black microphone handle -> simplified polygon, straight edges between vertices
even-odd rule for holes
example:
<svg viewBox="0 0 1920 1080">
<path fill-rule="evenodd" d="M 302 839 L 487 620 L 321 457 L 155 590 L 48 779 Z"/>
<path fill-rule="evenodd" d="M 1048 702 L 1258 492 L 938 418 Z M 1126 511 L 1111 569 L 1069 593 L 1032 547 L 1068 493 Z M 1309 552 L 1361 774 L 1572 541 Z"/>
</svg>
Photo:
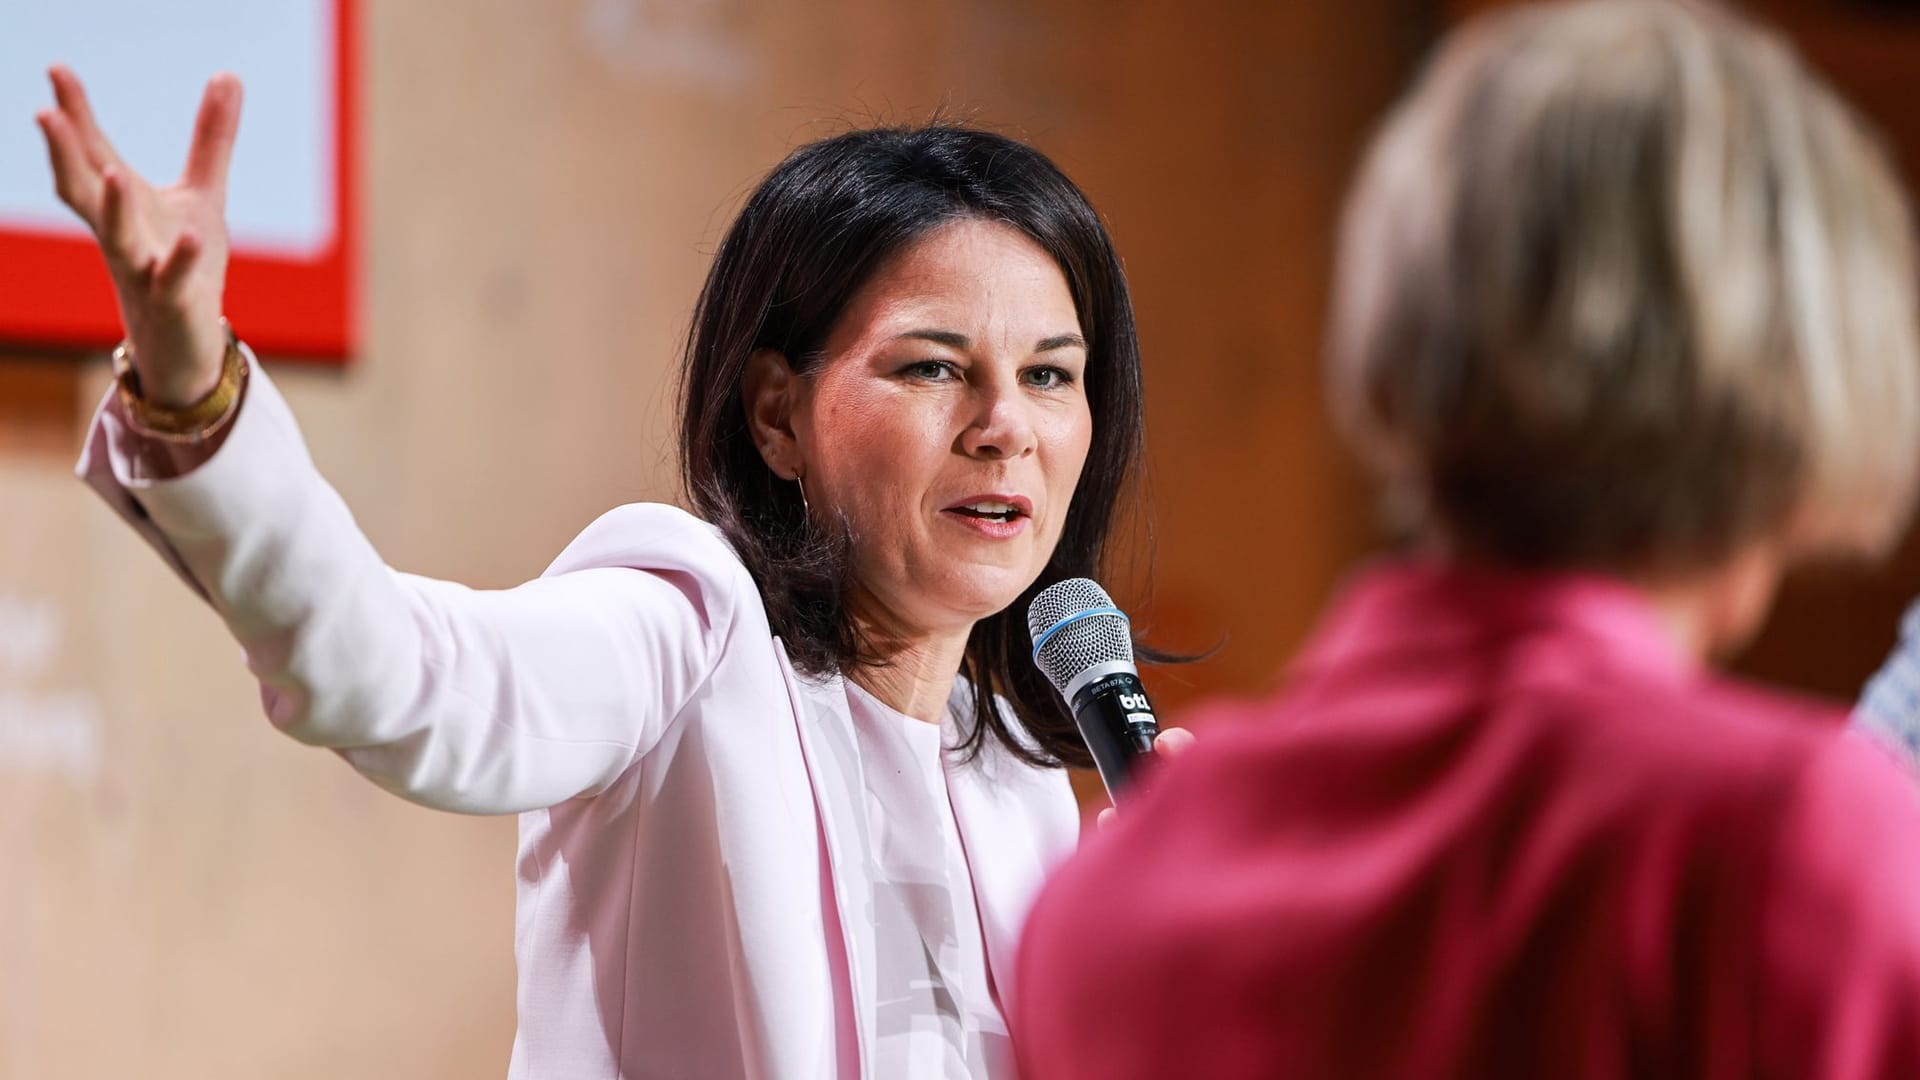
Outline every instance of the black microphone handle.
<svg viewBox="0 0 1920 1080">
<path fill-rule="evenodd" d="M 1135 760 L 1151 751 L 1158 732 L 1157 716 L 1136 673 L 1122 671 L 1097 678 L 1075 694 L 1070 705 L 1078 728 L 1093 757 L 1110 798 L 1118 801 L 1122 791 L 1134 783 Z"/>
</svg>

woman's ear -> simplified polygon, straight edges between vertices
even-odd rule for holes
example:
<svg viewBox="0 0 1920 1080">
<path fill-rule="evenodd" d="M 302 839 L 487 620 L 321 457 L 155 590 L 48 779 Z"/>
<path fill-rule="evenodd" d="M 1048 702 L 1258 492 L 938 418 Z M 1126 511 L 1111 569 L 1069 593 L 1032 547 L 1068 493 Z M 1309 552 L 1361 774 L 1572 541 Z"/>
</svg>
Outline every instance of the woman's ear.
<svg viewBox="0 0 1920 1080">
<path fill-rule="evenodd" d="M 804 466 L 792 425 L 792 417 L 799 381 L 784 355 L 774 349 L 756 349 L 749 357 L 742 378 L 742 402 L 751 434 L 763 459 L 774 474 L 786 480 L 798 479 L 804 474 Z"/>
</svg>

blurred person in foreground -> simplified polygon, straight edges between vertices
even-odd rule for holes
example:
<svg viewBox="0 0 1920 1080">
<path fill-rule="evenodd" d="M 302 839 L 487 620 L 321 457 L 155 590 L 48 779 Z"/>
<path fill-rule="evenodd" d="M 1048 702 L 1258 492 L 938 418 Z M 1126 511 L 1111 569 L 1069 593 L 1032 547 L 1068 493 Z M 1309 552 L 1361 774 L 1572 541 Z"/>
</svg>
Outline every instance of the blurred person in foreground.
<svg viewBox="0 0 1920 1080">
<path fill-rule="evenodd" d="M 1847 727 L 1844 707 L 1734 682 L 1709 666 L 1761 625 L 1784 569 L 1809 556 L 1882 554 L 1905 524 L 1920 460 L 1920 374 L 1911 219 L 1888 159 L 1850 111 L 1774 36 L 1721 9 L 1656 1 L 1526 7 L 1477 19 L 1450 38 L 1371 148 L 1343 222 L 1331 347 L 1331 399 L 1347 432 L 1417 528 L 1415 550 L 1366 568 L 1342 590 L 1273 701 L 1218 709 L 1219 724 L 1043 889 L 1023 942 L 1015 1033 L 1024 1068 L 1044 1077 L 1920 1076 L 1920 803 L 1892 755 Z"/>
<path fill-rule="evenodd" d="M 389 569 L 311 461 L 286 401 L 221 322 L 226 250 L 223 201 L 241 88 L 230 76 L 210 82 L 182 182 L 158 189 L 127 169 L 95 122 L 77 78 L 54 70 L 56 105 L 40 114 L 61 196 L 93 227 L 115 282 L 129 342 L 118 385 L 98 410 L 79 471 L 218 613 L 242 645 L 271 721 L 297 740 L 330 748 L 383 789 L 434 808 L 520 815 L 516 1077 L 1006 1077 L 1013 1067 L 1004 1021 L 1016 932 L 1044 871 L 1077 841 L 1078 812 L 1061 764 L 1088 761 L 1068 714 L 1027 655 L 1026 601 L 1053 581 L 1098 572 L 1117 501 L 1132 481 L 1143 429 L 1139 359 L 1127 288 L 1107 233 L 1081 192 L 1036 150 L 992 133 L 942 126 L 852 132 L 799 148 L 762 180 L 725 236 L 695 310 L 683 368 L 680 467 L 694 514 L 661 504 L 624 505 L 590 524 L 539 579 L 510 590 L 477 590 Z M 517 417 L 500 417 L 499 438 L 528 438 Z M 524 369 L 531 384 L 559 357 L 534 357 Z"/>
</svg>

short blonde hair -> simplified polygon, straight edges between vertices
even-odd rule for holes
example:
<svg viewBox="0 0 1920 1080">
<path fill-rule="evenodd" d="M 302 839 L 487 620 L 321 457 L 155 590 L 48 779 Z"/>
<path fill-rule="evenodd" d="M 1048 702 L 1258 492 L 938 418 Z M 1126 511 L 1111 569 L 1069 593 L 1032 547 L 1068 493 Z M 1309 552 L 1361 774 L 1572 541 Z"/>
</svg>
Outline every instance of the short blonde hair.
<svg viewBox="0 0 1920 1080">
<path fill-rule="evenodd" d="M 1904 528 L 1920 463 L 1920 341 L 1911 218 L 1893 166 L 1858 118 L 1773 35 L 1722 9 L 1671 0 L 1592 0 L 1511 9 L 1474 20 L 1448 40 L 1373 144 L 1344 214 L 1330 343 L 1329 388 L 1337 419 L 1361 452 L 1418 511 L 1418 522 L 1472 553 L 1508 563 L 1648 571 L 1704 569 L 1756 540 L 1785 540 L 1792 551 L 1882 554 Z"/>
</svg>

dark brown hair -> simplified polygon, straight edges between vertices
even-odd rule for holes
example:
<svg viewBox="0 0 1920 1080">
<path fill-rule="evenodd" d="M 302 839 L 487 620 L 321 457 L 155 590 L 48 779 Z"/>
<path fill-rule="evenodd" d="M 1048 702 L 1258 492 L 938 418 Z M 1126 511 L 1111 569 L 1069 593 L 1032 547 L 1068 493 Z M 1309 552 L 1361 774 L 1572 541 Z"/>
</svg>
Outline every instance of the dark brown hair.
<svg viewBox="0 0 1920 1080">
<path fill-rule="evenodd" d="M 937 125 L 855 131 L 801 147 L 770 172 L 728 229 L 698 300 L 682 366 L 680 452 L 683 481 L 694 510 L 721 530 L 759 586 L 772 629 L 801 673 L 817 677 L 880 662 L 857 636 L 848 614 L 850 536 L 809 519 L 795 486 L 770 471 L 751 437 L 740 389 L 748 358 L 757 348 L 778 351 L 802 376 L 817 369 L 829 334 L 849 301 L 885 259 L 943 225 L 969 217 L 1016 228 L 1053 257 L 1067 282 L 1089 350 L 1085 382 L 1094 435 L 1057 547 L 1038 579 L 1008 608 L 974 624 L 962 671 L 975 687 L 974 719 L 962 747 L 976 754 L 989 733 L 1022 760 L 1042 765 L 1091 763 L 1065 708 L 1030 659 L 1024 611 L 1035 592 L 1065 578 L 1099 573 L 1121 493 L 1133 485 L 1142 445 L 1143 417 L 1139 355 L 1130 298 L 1110 237 L 1084 195 L 1042 153 L 1004 136 L 961 127 Z M 996 695 L 1007 699 L 1030 738 L 1018 739 L 993 704 Z"/>
</svg>

